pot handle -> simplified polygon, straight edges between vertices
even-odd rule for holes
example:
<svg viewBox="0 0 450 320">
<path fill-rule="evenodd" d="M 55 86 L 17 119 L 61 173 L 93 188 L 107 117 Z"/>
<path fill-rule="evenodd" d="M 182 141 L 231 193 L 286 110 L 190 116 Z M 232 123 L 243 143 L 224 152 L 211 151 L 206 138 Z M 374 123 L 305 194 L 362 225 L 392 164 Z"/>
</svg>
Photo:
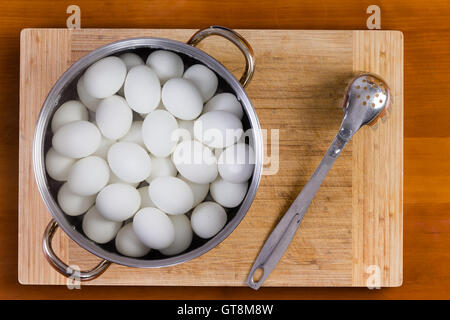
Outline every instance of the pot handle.
<svg viewBox="0 0 450 320">
<path fill-rule="evenodd" d="M 187 44 L 195 47 L 199 43 L 204 39 L 210 36 L 214 35 L 223 37 L 230 41 L 237 46 L 244 56 L 246 61 L 246 66 L 243 74 L 239 81 L 243 87 L 247 86 L 253 77 L 255 65 L 255 58 L 254 53 L 252 48 L 245 38 L 236 32 L 230 29 L 220 26 L 212 26 L 198 31 L 188 40 Z"/>
<path fill-rule="evenodd" d="M 54 235 L 58 227 L 58 223 L 53 219 L 52 219 L 47 226 L 44 233 L 42 245 L 43 251 L 46 258 L 52 267 L 57 271 L 66 277 L 73 277 L 77 279 L 77 280 L 86 281 L 94 279 L 102 274 L 111 264 L 111 262 L 107 260 L 103 260 L 96 266 L 90 270 L 86 271 L 80 271 L 74 270 L 60 259 L 55 253 L 52 247 L 51 243 Z"/>
</svg>

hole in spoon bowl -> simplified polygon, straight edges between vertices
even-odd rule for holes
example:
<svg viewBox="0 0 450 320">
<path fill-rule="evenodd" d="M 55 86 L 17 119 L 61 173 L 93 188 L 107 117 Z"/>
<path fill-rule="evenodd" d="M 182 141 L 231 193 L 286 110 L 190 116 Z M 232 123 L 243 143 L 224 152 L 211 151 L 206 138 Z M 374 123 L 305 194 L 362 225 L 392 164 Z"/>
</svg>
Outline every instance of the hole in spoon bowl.
<svg viewBox="0 0 450 320">
<path fill-rule="evenodd" d="M 258 283 L 262 278 L 264 274 L 264 269 L 262 267 L 258 267 L 260 268 L 257 268 L 253 274 L 252 279 L 253 283 Z"/>
</svg>

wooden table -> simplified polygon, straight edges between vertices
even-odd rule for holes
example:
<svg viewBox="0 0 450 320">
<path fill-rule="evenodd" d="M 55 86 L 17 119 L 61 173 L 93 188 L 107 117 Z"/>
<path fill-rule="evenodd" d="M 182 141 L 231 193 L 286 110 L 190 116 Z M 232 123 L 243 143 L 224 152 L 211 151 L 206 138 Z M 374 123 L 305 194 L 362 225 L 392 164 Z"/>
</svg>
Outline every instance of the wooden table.
<svg viewBox="0 0 450 320">
<path fill-rule="evenodd" d="M 288 299 L 367 298 L 371 299 L 388 298 L 450 298 L 450 255 L 448 248 L 450 241 L 450 165 L 450 110 L 448 106 L 450 78 L 447 74 L 450 68 L 448 57 L 450 50 L 450 3 L 446 1 L 434 1 L 432 7 L 426 1 L 382 1 L 377 3 L 381 8 L 381 25 L 383 29 L 403 30 L 405 41 L 405 68 L 404 215 L 404 281 L 402 287 L 377 290 L 342 288 L 265 288 L 257 292 L 247 288 L 227 288 L 149 287 L 141 288 L 125 287 L 117 290 L 101 287 L 84 287 L 80 290 L 69 290 L 64 287 L 20 286 L 17 281 L 17 213 L 19 42 L 19 30 L 28 27 L 64 27 L 67 16 L 66 9 L 67 3 L 44 1 L 33 3 L 22 1 L 11 2 L 0 1 L 0 41 L 3 49 L 0 53 L 0 87 L 1 117 L 4 121 L 0 135 L 0 251 L 0 298 L 106 298 L 158 299 L 179 298 L 275 298 Z M 82 13 L 81 27 L 132 28 L 198 28 L 210 24 L 219 24 L 234 28 L 339 29 L 366 29 L 366 9 L 372 2 L 353 1 L 344 3 L 328 1 L 320 5 L 315 1 L 210 1 L 179 1 L 151 2 L 147 1 L 111 2 L 106 5 L 85 1 L 77 1 Z"/>
</svg>

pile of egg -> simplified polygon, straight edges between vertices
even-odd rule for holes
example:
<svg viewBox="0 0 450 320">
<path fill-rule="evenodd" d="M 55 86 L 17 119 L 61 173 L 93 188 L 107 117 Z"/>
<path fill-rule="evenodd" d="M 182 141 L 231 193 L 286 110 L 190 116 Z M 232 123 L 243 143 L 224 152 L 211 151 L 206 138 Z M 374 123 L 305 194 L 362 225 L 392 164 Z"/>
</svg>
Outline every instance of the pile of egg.
<svg viewBox="0 0 450 320">
<path fill-rule="evenodd" d="M 205 239 L 213 237 L 226 225 L 228 209 L 239 206 L 247 193 L 248 183 L 254 168 L 254 149 L 245 142 L 242 121 L 244 113 L 241 104 L 233 93 L 217 93 L 219 80 L 214 72 L 202 64 L 196 64 L 186 67 L 179 55 L 169 51 L 152 51 L 145 62 L 139 55 L 132 53 L 106 57 L 92 64 L 77 81 L 78 100 L 65 101 L 55 112 L 51 122 L 52 146 L 47 152 L 45 161 L 48 175 L 54 180 L 63 182 L 57 194 L 57 201 L 63 212 L 70 216 L 82 216 L 82 231 L 89 239 L 100 244 L 114 242 L 116 250 L 124 256 L 143 257 L 154 249 L 165 255 L 175 255 L 187 250 L 195 236 Z"/>
</svg>

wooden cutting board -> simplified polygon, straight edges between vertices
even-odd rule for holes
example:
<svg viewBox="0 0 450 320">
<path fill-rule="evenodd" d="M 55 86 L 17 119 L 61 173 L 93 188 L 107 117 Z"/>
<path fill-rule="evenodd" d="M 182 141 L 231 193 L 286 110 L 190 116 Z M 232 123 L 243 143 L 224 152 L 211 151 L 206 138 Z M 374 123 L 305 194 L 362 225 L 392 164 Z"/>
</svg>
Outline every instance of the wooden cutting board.
<svg viewBox="0 0 450 320">
<path fill-rule="evenodd" d="M 256 74 L 246 90 L 256 110 L 263 129 L 267 129 L 268 141 L 278 128 L 279 143 L 273 135 L 272 146 L 266 149 L 269 159 L 256 197 L 247 215 L 234 232 L 219 246 L 197 259 L 178 266 L 160 269 L 137 269 L 114 265 L 99 278 L 84 285 L 160 285 L 183 286 L 242 286 L 255 258 L 269 233 L 308 180 L 338 129 L 343 113 L 340 106 L 347 80 L 355 70 L 379 73 L 391 87 L 393 101 L 391 114 L 374 128 L 363 128 L 353 139 L 336 162 L 311 205 L 293 242 L 277 267 L 267 280 L 264 286 L 398 286 L 402 284 L 403 188 L 403 34 L 397 31 L 316 31 L 294 30 L 238 30 L 253 46 L 256 56 Z M 195 30 L 163 30 L 85 29 L 77 30 L 55 29 L 24 29 L 21 34 L 20 95 L 19 231 L 18 278 L 21 284 L 66 284 L 66 279 L 52 269 L 42 254 L 41 239 L 50 217 L 37 189 L 32 168 L 32 145 L 35 122 L 46 95 L 59 76 L 75 61 L 95 48 L 113 41 L 130 37 L 151 36 L 187 41 Z M 218 59 L 238 77 L 243 69 L 243 59 L 237 49 L 221 38 L 206 39 L 199 47 Z M 62 231 L 57 233 L 53 245 L 62 259 L 83 269 L 94 265 L 98 260 L 71 241 Z M 277 147 L 279 151 L 278 171 L 275 157 Z"/>
</svg>

